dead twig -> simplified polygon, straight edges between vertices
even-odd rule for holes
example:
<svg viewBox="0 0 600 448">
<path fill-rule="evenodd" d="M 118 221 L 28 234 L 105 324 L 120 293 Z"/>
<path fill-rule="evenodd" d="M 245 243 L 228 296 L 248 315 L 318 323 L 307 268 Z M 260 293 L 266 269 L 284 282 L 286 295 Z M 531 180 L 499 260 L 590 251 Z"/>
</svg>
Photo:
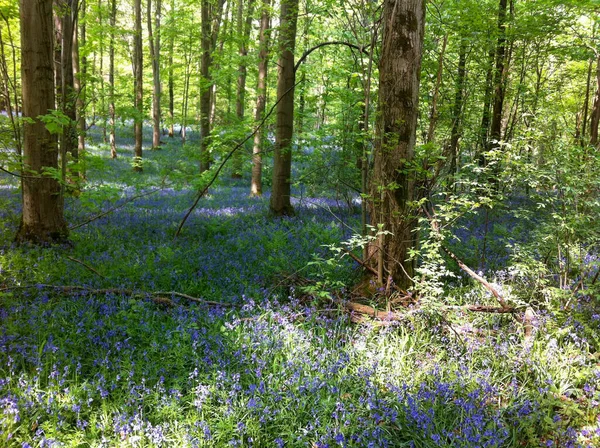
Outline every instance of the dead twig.
<svg viewBox="0 0 600 448">
<path fill-rule="evenodd" d="M 87 269 L 100 277 L 105 279 L 106 277 L 99 272 L 95 269 L 84 262 L 69 256 L 65 257 L 71 261 L 72 261 L 81 265 Z"/>
<path fill-rule="evenodd" d="M 68 294 L 80 292 L 86 292 L 90 294 L 115 294 L 128 295 L 134 297 L 147 297 L 156 302 L 156 299 L 164 300 L 164 296 L 169 295 L 182 298 L 194 302 L 210 306 L 229 307 L 237 306 L 235 304 L 212 301 L 194 297 L 186 294 L 172 291 L 167 292 L 161 291 L 155 291 L 151 292 L 122 288 L 109 288 L 95 289 L 83 286 L 67 285 L 35 284 L 37 285 L 26 285 L 1 288 L 0 292 L 28 289 L 53 289 Z"/>
</svg>

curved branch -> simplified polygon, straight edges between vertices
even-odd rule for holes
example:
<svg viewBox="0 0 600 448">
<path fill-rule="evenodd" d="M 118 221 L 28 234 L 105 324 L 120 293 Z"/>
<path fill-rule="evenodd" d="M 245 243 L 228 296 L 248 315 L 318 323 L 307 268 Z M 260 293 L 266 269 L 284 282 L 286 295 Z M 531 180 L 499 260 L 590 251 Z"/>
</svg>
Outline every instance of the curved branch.
<svg viewBox="0 0 600 448">
<path fill-rule="evenodd" d="M 181 232 L 184 225 L 194 209 L 196 208 L 200 200 L 206 193 L 218 177 L 220 172 L 223 168 L 228 160 L 232 157 L 234 153 L 242 147 L 249 140 L 254 136 L 272 114 L 275 110 L 277 106 L 287 94 L 294 90 L 297 85 L 303 81 L 298 81 L 283 94 L 273 105 L 268 112 L 254 129 L 252 133 L 249 134 L 232 149 L 224 158 L 216 170 L 213 176 L 205 187 L 198 193 L 194 202 L 185 215 L 178 227 L 173 238 L 177 238 Z"/>
<path fill-rule="evenodd" d="M 366 49 L 371 45 L 363 46 L 359 46 L 348 42 L 342 41 L 329 41 L 318 44 L 311 48 L 305 51 L 303 55 L 299 58 L 294 67 L 294 71 L 297 71 L 299 67 L 306 59 L 311 53 L 320 48 L 325 46 L 332 45 L 343 45 L 353 49 L 355 49 L 369 55 Z"/>
</svg>

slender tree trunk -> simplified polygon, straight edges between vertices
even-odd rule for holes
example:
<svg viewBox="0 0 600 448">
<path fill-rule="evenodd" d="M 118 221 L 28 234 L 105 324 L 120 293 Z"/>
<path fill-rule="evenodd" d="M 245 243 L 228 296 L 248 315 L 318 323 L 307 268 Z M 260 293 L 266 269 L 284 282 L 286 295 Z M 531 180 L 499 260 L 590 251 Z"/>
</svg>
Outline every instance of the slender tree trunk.
<svg viewBox="0 0 600 448">
<path fill-rule="evenodd" d="M 67 0 L 61 6 L 62 15 L 61 82 L 62 111 L 70 121 L 63 127 L 63 134 L 61 140 L 61 153 L 64 155 L 70 154 L 74 162 L 78 161 L 76 126 L 77 121 L 76 106 L 76 95 L 74 71 L 73 58 L 73 44 L 75 36 L 75 30 L 77 26 L 77 13 L 78 9 L 77 0 Z M 80 175 L 76 170 L 71 173 L 75 178 Z M 69 180 L 73 182 L 74 178 Z"/>
<path fill-rule="evenodd" d="M 149 40 L 150 53 L 152 69 L 153 79 L 152 117 L 153 121 L 153 132 L 152 145 L 153 149 L 160 149 L 161 123 L 161 94 L 160 67 L 160 30 L 161 6 L 161 0 L 156 0 L 154 31 L 152 23 L 152 0 L 148 0 L 147 5 L 147 21 Z"/>
<path fill-rule="evenodd" d="M 63 199 L 60 193 L 60 184 L 51 176 L 43 175 L 45 169 L 58 169 L 58 151 L 56 139 L 47 129 L 40 116 L 55 108 L 55 92 L 53 58 L 54 52 L 53 45 L 54 39 L 52 22 L 53 14 L 53 0 L 20 0 L 21 49 L 21 70 L 23 109 L 23 116 L 28 119 L 24 122 L 24 136 L 23 153 L 27 176 L 23 180 L 23 205 L 21 221 L 15 238 L 17 242 L 31 242 L 41 244 L 64 241 L 68 235 L 68 230 L 63 214 Z"/>
<path fill-rule="evenodd" d="M 135 103 L 136 115 L 134 125 L 135 144 L 134 151 L 134 171 L 142 172 L 142 150 L 143 128 L 143 63 L 142 40 L 142 27 L 141 0 L 134 0 L 134 13 L 135 17 L 134 40 L 134 83 Z"/>
<path fill-rule="evenodd" d="M 585 138 L 587 129 L 587 125 L 589 109 L 589 101 L 591 86 L 591 77 L 593 64 L 593 60 L 590 60 L 589 62 L 587 75 L 585 96 L 583 108 L 582 129 L 580 139 L 580 143 L 583 147 L 585 144 Z"/>
<path fill-rule="evenodd" d="M 12 127 L 14 144 L 16 149 L 19 163 L 22 162 L 22 142 L 21 140 L 22 130 L 20 121 L 16 120 L 19 115 L 19 105 L 17 84 L 19 80 L 17 76 L 17 68 L 18 66 L 16 54 L 16 46 L 12 34 L 10 23 L 8 19 L 4 14 L 0 13 L 0 16 L 6 25 L 6 29 L 8 38 L 8 44 L 11 49 L 12 59 L 12 78 L 10 73 L 6 55 L 5 44 L 0 32 L 0 48 L 2 63 L 2 75 L 5 99 L 7 110 Z"/>
<path fill-rule="evenodd" d="M 115 37 L 116 15 L 116 0 L 111 0 L 110 7 L 111 7 L 110 18 L 110 30 L 109 53 L 109 106 L 110 128 L 110 135 L 109 139 L 110 143 L 111 158 L 114 159 L 118 157 L 116 146 L 116 132 L 115 99 Z"/>
<path fill-rule="evenodd" d="M 593 107 L 591 115 L 590 130 L 590 144 L 597 147 L 599 144 L 598 133 L 598 129 L 600 121 L 600 52 L 598 52 L 597 58 L 596 75 L 596 79 L 597 87 L 594 100 Z"/>
<path fill-rule="evenodd" d="M 174 36 L 175 34 L 173 29 L 174 25 L 174 21 L 173 17 L 175 9 L 175 4 L 174 0 L 171 0 L 171 12 L 170 26 L 171 28 L 169 38 L 168 67 L 168 83 L 169 105 L 169 119 L 170 121 L 168 134 L 169 138 L 174 138 L 174 79 L 173 64 L 174 42 Z"/>
<path fill-rule="evenodd" d="M 438 68 L 435 86 L 433 94 L 431 107 L 429 121 L 428 134 L 427 132 L 426 142 L 429 143 L 433 141 L 435 129 L 436 124 L 438 116 L 438 112 L 437 105 L 439 97 L 439 93 L 442 81 L 443 70 L 444 62 L 444 57 L 448 39 L 448 34 L 445 34 L 443 40 L 442 45 L 439 56 L 438 63 Z"/>
<path fill-rule="evenodd" d="M 370 116 L 371 104 L 372 74 L 375 48 L 378 38 L 378 25 L 374 24 L 372 30 L 366 74 L 366 78 L 364 81 L 364 105 L 363 122 L 362 127 L 364 134 L 362 145 L 362 151 L 360 168 L 361 172 L 361 191 L 363 195 L 361 201 L 361 225 L 362 235 L 365 239 L 368 234 L 368 207 L 367 198 L 369 194 L 369 154 L 372 141 L 370 134 Z M 363 260 L 367 260 L 369 252 L 369 248 L 366 244 L 363 248 Z"/>
<path fill-rule="evenodd" d="M 478 149 L 476 157 L 479 165 L 484 167 L 485 163 L 484 153 L 487 147 L 491 116 L 491 106 L 493 91 L 494 61 L 495 53 L 494 49 L 490 49 L 488 56 L 488 69 L 486 74 L 486 78 L 482 116 L 479 137 Z"/>
<path fill-rule="evenodd" d="M 450 143 L 450 164 L 449 168 L 450 176 L 452 177 L 457 173 L 458 146 L 461 135 L 461 121 L 463 106 L 464 85 L 465 81 L 466 69 L 467 44 L 465 39 L 461 39 L 461 42 L 459 50 L 459 58 L 456 81 L 455 88 L 455 95 L 452 118 L 452 125 Z"/>
<path fill-rule="evenodd" d="M 211 54 L 214 54 L 217 49 L 217 45 L 220 33 L 224 36 L 227 36 L 227 26 L 229 22 L 233 23 L 233 7 L 232 10 L 232 17 L 230 21 L 227 20 L 229 14 L 229 10 L 232 2 L 228 0 L 224 15 L 224 26 L 221 32 L 221 23 L 223 15 L 224 0 L 218 0 L 216 14 L 214 14 L 211 41 Z M 210 98 L 210 110 L 209 129 L 212 129 L 215 123 L 216 113 L 217 83 L 213 83 L 211 87 Z M 219 45 L 219 52 L 222 56 L 225 38 L 221 38 Z M 210 69 L 217 72 L 220 68 L 220 63 Z M 228 38 L 231 38 L 231 30 Z"/>
<path fill-rule="evenodd" d="M 240 61 L 238 69 L 236 108 L 236 114 L 239 125 L 243 124 L 245 112 L 245 98 L 247 67 L 247 46 L 251 30 L 253 12 L 254 4 L 254 0 L 247 0 L 246 20 L 243 22 L 243 1 L 240 0 L 238 10 L 238 35 L 240 39 L 239 52 Z M 234 155 L 232 177 L 237 178 L 241 178 L 243 169 L 244 151 L 237 151 Z"/>
<path fill-rule="evenodd" d="M 78 155 L 81 160 L 85 150 L 86 127 L 85 106 L 85 100 L 86 98 L 85 89 L 87 66 L 87 57 L 83 55 L 80 58 L 80 47 L 86 45 L 86 24 L 85 20 L 86 6 L 86 0 L 82 0 L 79 14 L 81 23 L 80 32 L 74 39 L 73 56 L 75 79 L 75 87 L 77 94 L 77 102 L 76 106 L 77 112 Z M 80 174 L 82 178 L 85 178 L 85 170 L 82 166 Z"/>
<path fill-rule="evenodd" d="M 500 0 L 498 18 L 498 37 L 496 49 L 496 58 L 493 83 L 494 89 L 494 97 L 490 131 L 490 139 L 487 146 L 488 150 L 497 150 L 501 148 L 500 143 L 502 139 L 502 126 L 503 108 L 505 96 L 505 83 L 506 75 L 505 71 L 506 63 L 506 30 L 507 0 Z"/>
<path fill-rule="evenodd" d="M 424 31 L 425 9 L 424 0 L 385 0 L 383 7 L 383 33 L 381 54 L 379 66 L 379 107 L 378 140 L 375 147 L 373 176 L 371 188 L 371 225 L 381 230 L 377 240 L 370 244 L 370 254 L 376 254 L 378 278 L 381 283 L 390 277 L 403 290 L 411 286 L 414 266 L 410 258 L 410 251 L 414 246 L 414 236 L 415 220 L 412 216 L 411 203 L 414 197 L 414 176 L 408 170 L 414 157 L 418 108 L 420 73 Z"/>
<path fill-rule="evenodd" d="M 203 87 L 201 92 L 200 105 L 200 130 L 201 134 L 200 151 L 200 171 L 203 172 L 210 168 L 210 155 L 208 151 L 208 142 L 210 130 L 210 113 L 212 81 L 210 76 L 211 56 L 211 38 L 209 0 L 202 0 L 201 5 L 202 34 L 201 39 L 202 54 L 201 59 L 201 75 L 203 79 Z"/>
<path fill-rule="evenodd" d="M 270 17 L 269 12 L 270 4 L 270 0 L 263 0 L 259 34 L 259 53 L 256 108 L 255 113 L 255 122 L 260 122 L 263 118 L 266 105 L 266 94 L 268 67 L 268 61 L 269 41 L 268 30 L 270 27 Z M 253 159 L 251 189 L 251 196 L 262 196 L 262 162 L 263 140 L 263 129 L 261 128 L 255 133 L 253 144 Z"/>
<path fill-rule="evenodd" d="M 99 37 L 99 72 L 98 76 L 100 84 L 99 94 L 100 102 L 101 128 L 102 129 L 103 143 L 108 143 L 107 133 L 108 121 L 108 116 L 106 108 L 106 100 L 104 78 L 104 49 L 105 43 L 104 36 L 102 33 Z M 103 24 L 103 13 L 102 0 L 98 0 L 98 22 Z"/>
<path fill-rule="evenodd" d="M 270 201 L 270 210 L 275 215 L 294 215 L 294 210 L 291 204 L 291 178 L 292 144 L 294 117 L 294 91 L 295 81 L 294 58 L 299 0 L 281 0 L 281 7 L 279 42 L 279 51 L 277 97 L 279 101 L 277 105 L 277 118 L 272 189 Z"/>
</svg>

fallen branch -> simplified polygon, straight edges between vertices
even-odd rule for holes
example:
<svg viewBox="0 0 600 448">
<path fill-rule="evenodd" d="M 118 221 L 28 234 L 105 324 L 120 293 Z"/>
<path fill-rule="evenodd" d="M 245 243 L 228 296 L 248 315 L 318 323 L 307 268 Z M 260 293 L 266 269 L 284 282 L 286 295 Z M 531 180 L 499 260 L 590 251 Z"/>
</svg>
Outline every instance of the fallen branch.
<svg viewBox="0 0 600 448">
<path fill-rule="evenodd" d="M 72 261 L 81 265 L 87 269 L 94 273 L 102 278 L 107 278 L 95 269 L 84 262 L 69 256 L 66 256 L 66 258 Z"/>
<path fill-rule="evenodd" d="M 444 252 L 458 264 L 460 268 L 464 271 L 470 276 L 481 284 L 489 291 L 490 291 L 500 304 L 503 309 L 513 309 L 505 300 L 499 292 L 485 279 L 473 271 L 467 266 L 454 254 L 448 249 L 442 245 L 441 247 Z"/>
<path fill-rule="evenodd" d="M 424 311 L 420 308 L 414 308 L 405 312 L 378 310 L 368 305 L 361 304 L 354 302 L 348 302 L 344 305 L 350 311 L 370 316 L 370 317 L 381 320 L 386 320 L 401 321 L 412 315 Z M 479 312 L 505 314 L 510 314 L 518 312 L 517 308 L 506 308 L 481 305 L 466 305 L 464 306 L 448 306 L 436 307 L 436 309 L 443 311 L 458 311 Z"/>
<path fill-rule="evenodd" d="M 496 288 L 495 288 L 484 278 L 473 271 L 452 252 L 447 248 L 440 244 L 441 249 L 452 259 L 456 262 L 461 269 L 466 272 L 469 276 L 477 281 L 484 286 L 487 290 L 491 292 L 492 294 L 501 305 L 502 309 L 513 310 L 514 308 L 509 305 Z M 432 230 L 438 235 L 440 236 L 439 225 L 427 210 L 423 206 L 423 210 L 427 216 Z"/>
<path fill-rule="evenodd" d="M 194 302 L 206 305 L 224 307 L 234 307 L 235 304 L 221 302 L 211 301 L 194 297 L 186 294 L 172 291 L 154 291 L 150 292 L 133 290 L 124 288 L 109 288 L 95 289 L 83 286 L 65 285 L 38 284 L 34 285 L 27 285 L 1 288 L 0 292 L 12 291 L 22 289 L 52 289 L 60 291 L 67 294 L 75 293 L 83 291 L 92 294 L 114 294 L 129 295 L 133 297 L 147 297 L 155 301 L 155 299 L 164 299 L 164 296 L 169 295 L 182 298 Z"/>
</svg>

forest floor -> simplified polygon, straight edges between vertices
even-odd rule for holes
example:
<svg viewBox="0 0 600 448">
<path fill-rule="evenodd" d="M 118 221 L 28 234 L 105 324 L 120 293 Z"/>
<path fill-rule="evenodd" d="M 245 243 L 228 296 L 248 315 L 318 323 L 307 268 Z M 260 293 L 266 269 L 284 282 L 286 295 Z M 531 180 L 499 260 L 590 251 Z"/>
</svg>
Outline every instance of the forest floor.
<svg viewBox="0 0 600 448">
<path fill-rule="evenodd" d="M 360 265 L 332 250 L 358 232 L 359 205 L 336 197 L 308 197 L 302 188 L 295 199 L 296 217 L 279 219 L 268 217 L 268 196 L 249 199 L 249 179 L 229 180 L 226 174 L 197 205 L 177 239 L 173 236 L 195 197 L 193 148 L 170 144 L 160 151 L 144 151 L 144 174 L 131 173 L 131 149 L 122 142 L 119 159 L 110 160 L 106 145 L 90 146 L 87 183 L 80 196 L 66 199 L 66 218 L 71 227 L 72 245 L 46 248 L 12 246 L 20 214 L 20 194 L 15 178 L 0 177 L 0 447 L 230 446 L 259 447 L 600 447 L 600 336 L 600 309 L 595 298 L 581 290 L 562 294 L 562 307 L 537 301 L 534 337 L 525 341 L 522 326 L 510 315 L 446 311 L 433 303 L 412 303 L 412 311 L 399 321 L 358 319 L 343 307 L 360 279 Z M 517 219 L 501 206 L 496 212 L 463 217 L 456 226 L 453 250 L 505 291 L 523 289 L 533 296 L 531 285 L 509 260 L 517 240 L 527 240 L 536 221 Z M 488 293 L 451 266 L 438 294 L 444 305 L 494 304 Z M 597 269 L 597 260 L 588 256 L 590 265 Z"/>
</svg>

